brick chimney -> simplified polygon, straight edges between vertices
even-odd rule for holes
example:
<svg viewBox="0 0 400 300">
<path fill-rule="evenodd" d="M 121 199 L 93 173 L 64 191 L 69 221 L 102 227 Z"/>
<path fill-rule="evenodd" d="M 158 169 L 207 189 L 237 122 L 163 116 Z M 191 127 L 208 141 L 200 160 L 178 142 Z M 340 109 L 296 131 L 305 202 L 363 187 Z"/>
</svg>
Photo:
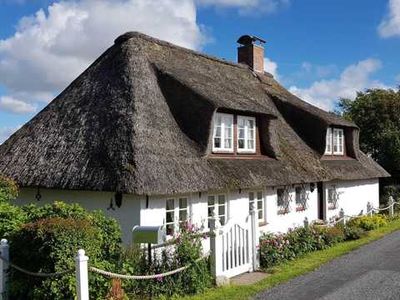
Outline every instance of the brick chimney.
<svg viewBox="0 0 400 300">
<path fill-rule="evenodd" d="M 243 35 L 237 41 L 241 46 L 238 47 L 238 62 L 241 63 L 247 64 L 252 70 L 256 72 L 263 73 L 264 71 L 264 49 L 263 45 L 266 41 L 255 36 Z"/>
</svg>

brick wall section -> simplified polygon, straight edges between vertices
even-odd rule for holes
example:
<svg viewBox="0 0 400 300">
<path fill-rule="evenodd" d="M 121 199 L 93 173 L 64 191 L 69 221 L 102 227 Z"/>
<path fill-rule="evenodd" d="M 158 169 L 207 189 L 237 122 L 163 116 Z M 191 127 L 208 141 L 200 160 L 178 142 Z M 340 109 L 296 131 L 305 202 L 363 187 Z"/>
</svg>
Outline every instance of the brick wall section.
<svg viewBox="0 0 400 300">
<path fill-rule="evenodd" d="M 243 63 L 248 65 L 256 72 L 260 72 L 260 73 L 264 72 L 264 48 L 261 46 L 256 45 L 252 44 L 253 45 L 248 45 L 239 47 L 238 50 L 238 61 L 239 63 Z"/>
</svg>

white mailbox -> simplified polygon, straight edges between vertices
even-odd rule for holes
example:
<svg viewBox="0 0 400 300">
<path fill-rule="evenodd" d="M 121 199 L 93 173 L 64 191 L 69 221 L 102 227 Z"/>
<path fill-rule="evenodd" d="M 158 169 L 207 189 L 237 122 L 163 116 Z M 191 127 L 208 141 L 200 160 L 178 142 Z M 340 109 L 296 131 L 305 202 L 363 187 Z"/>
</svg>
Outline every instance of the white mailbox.
<svg viewBox="0 0 400 300">
<path fill-rule="evenodd" d="M 135 243 L 162 244 L 165 240 L 165 233 L 164 226 L 134 226 L 132 230 L 132 242 Z"/>
</svg>

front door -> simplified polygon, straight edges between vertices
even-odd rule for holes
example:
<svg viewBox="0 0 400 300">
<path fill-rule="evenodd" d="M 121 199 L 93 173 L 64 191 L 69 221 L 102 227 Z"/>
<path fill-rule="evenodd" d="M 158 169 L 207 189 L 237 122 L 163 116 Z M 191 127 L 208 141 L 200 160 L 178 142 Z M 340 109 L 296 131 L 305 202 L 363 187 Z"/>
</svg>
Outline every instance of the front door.
<svg viewBox="0 0 400 300">
<path fill-rule="evenodd" d="M 324 201 L 323 188 L 323 184 L 322 182 L 318 182 L 317 184 L 318 198 L 318 218 L 322 220 L 324 220 Z"/>
</svg>

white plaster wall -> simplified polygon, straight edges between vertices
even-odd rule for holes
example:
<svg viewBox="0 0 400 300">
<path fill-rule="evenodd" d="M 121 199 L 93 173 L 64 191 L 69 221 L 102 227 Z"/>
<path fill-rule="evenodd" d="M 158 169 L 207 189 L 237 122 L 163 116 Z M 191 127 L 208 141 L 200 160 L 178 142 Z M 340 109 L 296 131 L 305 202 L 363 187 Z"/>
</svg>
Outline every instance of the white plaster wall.
<svg viewBox="0 0 400 300">
<path fill-rule="evenodd" d="M 366 180 L 342 181 L 332 181 L 323 183 L 325 207 L 327 206 L 328 189 L 333 186 L 336 186 L 336 191 L 340 194 L 338 202 L 337 209 L 326 209 L 326 215 L 328 220 L 333 217 L 338 216 L 341 208 L 343 208 L 345 215 L 357 215 L 361 213 L 365 214 L 367 209 L 367 203 L 370 202 L 373 207 L 379 207 L 379 179 L 368 179 Z"/>
<path fill-rule="evenodd" d="M 33 203 L 40 205 L 52 203 L 55 201 L 62 201 L 68 203 L 78 203 L 88 210 L 101 210 L 108 216 L 115 218 L 120 223 L 122 232 L 122 239 L 125 244 L 129 244 L 131 241 L 131 231 L 133 226 L 140 224 L 140 206 L 141 200 L 138 196 L 130 195 L 123 195 L 123 199 L 121 208 L 119 208 L 114 205 L 115 210 L 106 210 L 110 203 L 110 199 L 114 198 L 114 193 L 110 192 L 78 191 L 60 190 L 40 189 L 40 193 L 42 197 L 40 201 L 38 202 L 35 197 L 37 193 L 37 189 L 26 188 L 22 188 L 19 197 L 15 200 L 17 205 L 23 205 Z"/>
<path fill-rule="evenodd" d="M 266 193 L 267 197 L 266 201 L 267 223 L 265 227 L 261 228 L 262 232 L 275 232 L 273 233 L 282 232 L 286 232 L 290 228 L 292 228 L 304 225 L 304 221 L 307 216 L 309 222 L 318 219 L 318 194 L 316 184 L 312 193 L 310 190 L 310 186 L 308 183 L 306 186 L 306 192 L 308 193 L 309 197 L 306 210 L 302 211 L 296 211 L 295 194 L 295 187 L 292 187 L 290 191 L 292 202 L 291 200 L 290 206 L 289 213 L 285 214 L 278 214 L 277 195 L 277 188 L 269 188 Z"/>
</svg>

